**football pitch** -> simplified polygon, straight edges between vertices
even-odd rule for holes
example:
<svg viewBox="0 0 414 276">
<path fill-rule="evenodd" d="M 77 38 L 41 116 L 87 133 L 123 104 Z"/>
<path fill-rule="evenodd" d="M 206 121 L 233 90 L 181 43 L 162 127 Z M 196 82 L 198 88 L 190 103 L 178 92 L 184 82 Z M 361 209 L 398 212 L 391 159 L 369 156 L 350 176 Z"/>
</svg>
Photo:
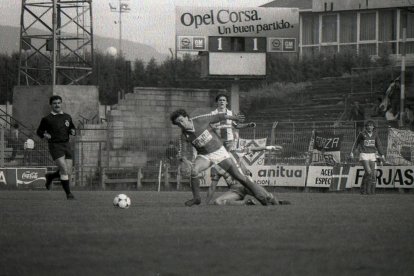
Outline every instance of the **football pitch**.
<svg viewBox="0 0 414 276">
<path fill-rule="evenodd" d="M 131 208 L 125 210 L 113 207 L 112 199 L 122 191 L 75 191 L 76 201 L 67 201 L 62 190 L 53 191 L 0 191 L 0 275 L 414 275 L 414 198 L 412 194 L 378 194 L 374 196 L 362 196 L 358 194 L 314 193 L 287 192 L 279 194 L 280 199 L 290 200 L 293 205 L 281 206 L 207 206 L 185 207 L 183 202 L 191 196 L 191 192 L 150 192 L 124 191 L 132 200 Z"/>
</svg>

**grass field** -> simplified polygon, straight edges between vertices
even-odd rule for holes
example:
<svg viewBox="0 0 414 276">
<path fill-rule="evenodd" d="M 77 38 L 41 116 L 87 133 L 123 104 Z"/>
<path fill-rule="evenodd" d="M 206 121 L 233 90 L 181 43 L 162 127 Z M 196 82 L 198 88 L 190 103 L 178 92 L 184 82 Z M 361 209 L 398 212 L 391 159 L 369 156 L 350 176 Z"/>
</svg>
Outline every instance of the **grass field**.
<svg viewBox="0 0 414 276">
<path fill-rule="evenodd" d="M 112 207 L 112 199 L 120 191 L 75 191 L 77 201 L 67 201 L 62 191 L 50 191 L 0 191 L 0 275 L 389 275 L 414 275 L 414 196 L 409 194 L 380 194 L 369 197 L 356 194 L 308 193 L 281 193 L 280 198 L 292 201 L 293 205 L 285 206 L 248 206 L 238 207 L 200 206 L 189 208 L 182 203 L 191 196 L 189 192 L 124 192 L 132 198 L 132 205 L 127 211 Z"/>
</svg>

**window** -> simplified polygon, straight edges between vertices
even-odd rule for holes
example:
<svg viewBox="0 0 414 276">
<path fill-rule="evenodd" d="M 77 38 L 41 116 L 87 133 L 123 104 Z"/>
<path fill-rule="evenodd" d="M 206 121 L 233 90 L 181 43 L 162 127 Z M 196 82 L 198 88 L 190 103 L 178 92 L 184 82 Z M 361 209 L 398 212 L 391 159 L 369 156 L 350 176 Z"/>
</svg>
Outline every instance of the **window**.
<svg viewBox="0 0 414 276">
<path fill-rule="evenodd" d="M 331 15 L 322 15 L 322 42 L 325 43 L 333 42 L 337 42 L 337 17 L 336 13 Z"/>
<path fill-rule="evenodd" d="M 405 49 L 405 53 L 408 54 L 414 54 L 414 42 L 406 42 Z M 403 43 L 400 43 L 399 45 L 399 47 L 400 45 L 399 50 L 402 55 L 403 47 Z"/>
<path fill-rule="evenodd" d="M 312 57 L 316 55 L 318 52 L 319 54 L 319 48 L 314 46 L 312 47 L 303 47 L 302 50 L 302 55 L 305 56 Z"/>
<path fill-rule="evenodd" d="M 349 43 L 356 42 L 357 40 L 357 13 L 342 13 L 340 16 L 340 31 L 341 29 L 340 38 L 340 42 L 343 43 Z"/>
<path fill-rule="evenodd" d="M 406 28 L 406 37 L 409 38 L 414 38 L 414 13 L 405 11 L 406 10 L 402 10 L 401 13 L 401 32 L 400 36 L 402 40 L 403 28 Z"/>
<path fill-rule="evenodd" d="M 397 47 L 397 43 L 395 42 L 380 42 L 379 45 L 378 54 L 381 55 L 386 54 L 384 53 L 392 54 L 396 54 Z"/>
<path fill-rule="evenodd" d="M 377 55 L 376 48 L 376 44 L 360 44 L 359 47 L 359 53 L 363 54 L 372 55 Z"/>
<path fill-rule="evenodd" d="M 302 45 L 314 45 L 319 43 L 319 16 L 316 14 L 303 14 L 302 17 Z"/>
<path fill-rule="evenodd" d="M 397 20 L 396 11 L 390 10 L 379 11 L 379 41 L 389 41 L 396 40 L 397 26 Z"/>
<path fill-rule="evenodd" d="M 360 39 L 361 41 L 374 40 L 376 39 L 376 13 L 374 12 L 371 12 L 367 13 L 360 13 Z"/>
<path fill-rule="evenodd" d="M 321 54 L 328 56 L 332 56 L 337 53 L 338 49 L 337 46 L 322 46 L 320 50 Z"/>
<path fill-rule="evenodd" d="M 341 45 L 340 48 L 340 52 L 343 53 L 348 53 L 352 55 L 355 55 L 357 53 L 357 49 L 356 45 Z"/>
</svg>

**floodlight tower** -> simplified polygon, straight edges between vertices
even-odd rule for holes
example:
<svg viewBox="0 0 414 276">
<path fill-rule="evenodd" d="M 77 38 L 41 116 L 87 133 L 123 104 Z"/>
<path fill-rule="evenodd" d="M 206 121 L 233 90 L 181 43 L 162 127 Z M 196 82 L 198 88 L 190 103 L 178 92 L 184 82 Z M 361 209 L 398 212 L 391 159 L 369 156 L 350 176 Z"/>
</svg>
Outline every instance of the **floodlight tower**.
<svg viewBox="0 0 414 276">
<path fill-rule="evenodd" d="M 130 10 L 129 4 L 124 2 L 129 0 L 119 0 L 118 5 L 117 7 L 112 5 L 113 4 L 109 3 L 110 11 L 118 13 L 118 22 L 115 21 L 115 25 L 117 22 L 119 25 L 119 43 L 118 50 L 119 56 L 122 56 L 122 14 L 124 13 L 128 13 Z"/>
<path fill-rule="evenodd" d="M 21 11 L 20 38 L 20 51 L 18 81 L 18 85 L 53 85 L 72 85 L 81 84 L 86 78 L 92 74 L 93 52 L 92 9 L 92 0 L 22 0 Z"/>
</svg>

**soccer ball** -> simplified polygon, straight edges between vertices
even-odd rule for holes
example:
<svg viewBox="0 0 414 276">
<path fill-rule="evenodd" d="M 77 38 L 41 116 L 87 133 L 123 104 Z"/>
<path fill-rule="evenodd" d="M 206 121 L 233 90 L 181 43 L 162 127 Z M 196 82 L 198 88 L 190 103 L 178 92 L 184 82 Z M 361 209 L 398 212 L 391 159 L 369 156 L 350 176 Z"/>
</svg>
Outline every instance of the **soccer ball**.
<svg viewBox="0 0 414 276">
<path fill-rule="evenodd" d="M 116 48 L 111 46 L 112 47 L 108 47 L 106 50 L 106 53 L 111 56 L 114 57 L 117 55 L 117 50 Z"/>
<path fill-rule="evenodd" d="M 113 201 L 113 205 L 120 208 L 125 209 L 129 208 L 131 204 L 131 200 L 127 195 L 123 194 L 120 194 L 116 196 Z"/>
</svg>

